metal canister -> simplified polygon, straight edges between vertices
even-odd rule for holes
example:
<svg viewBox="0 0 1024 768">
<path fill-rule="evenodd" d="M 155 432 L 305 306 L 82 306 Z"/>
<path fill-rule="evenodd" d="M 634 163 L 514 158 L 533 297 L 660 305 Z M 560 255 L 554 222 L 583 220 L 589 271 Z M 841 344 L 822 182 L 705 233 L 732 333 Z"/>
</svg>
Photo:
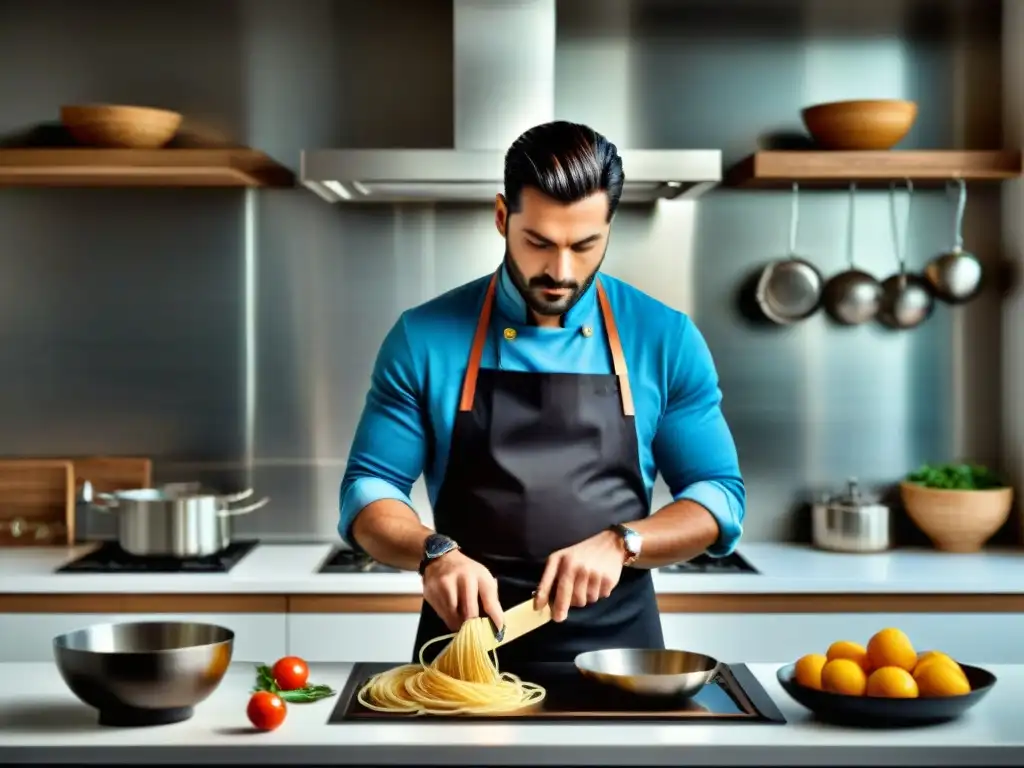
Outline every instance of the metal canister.
<svg viewBox="0 0 1024 768">
<path fill-rule="evenodd" d="M 818 548 L 838 552 L 865 553 L 885 551 L 891 547 L 891 517 L 889 508 L 877 500 L 862 492 L 856 479 L 850 479 L 846 494 L 826 496 L 812 506 L 812 542 Z"/>
</svg>

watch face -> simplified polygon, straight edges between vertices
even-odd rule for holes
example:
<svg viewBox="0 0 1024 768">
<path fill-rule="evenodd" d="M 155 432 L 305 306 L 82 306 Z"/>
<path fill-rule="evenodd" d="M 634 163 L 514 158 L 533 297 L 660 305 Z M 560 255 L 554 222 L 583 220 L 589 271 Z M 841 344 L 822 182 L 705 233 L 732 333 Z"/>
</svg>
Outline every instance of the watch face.
<svg viewBox="0 0 1024 768">
<path fill-rule="evenodd" d="M 455 542 L 449 538 L 439 534 L 433 534 L 427 538 L 425 545 L 425 554 L 428 559 L 436 558 L 452 550 L 455 546 Z"/>
<path fill-rule="evenodd" d="M 637 532 L 629 531 L 624 537 L 624 545 L 628 552 L 633 555 L 639 555 L 641 550 L 642 542 L 642 538 Z"/>
</svg>

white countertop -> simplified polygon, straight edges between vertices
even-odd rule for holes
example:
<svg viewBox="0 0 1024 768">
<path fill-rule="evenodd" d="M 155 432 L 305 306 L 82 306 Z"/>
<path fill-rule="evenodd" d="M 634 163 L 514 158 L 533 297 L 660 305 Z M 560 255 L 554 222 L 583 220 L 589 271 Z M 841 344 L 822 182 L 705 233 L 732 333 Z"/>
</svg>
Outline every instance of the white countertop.
<svg viewBox="0 0 1024 768">
<path fill-rule="evenodd" d="M 0 763 L 156 764 L 403 765 L 784 765 L 1021 765 L 1024 760 L 1024 733 L 1016 711 L 1024 691 L 1024 666 L 991 666 L 999 681 L 994 690 L 961 720 L 922 729 L 860 730 L 820 724 L 787 696 L 775 680 L 776 664 L 749 666 L 788 720 L 786 724 L 512 724 L 450 724 L 412 723 L 364 725 L 327 725 L 336 698 L 305 705 L 290 705 L 287 720 L 276 732 L 258 733 L 250 727 L 244 711 L 255 676 L 252 666 L 234 664 L 220 686 L 189 721 L 167 726 L 127 729 L 99 727 L 95 711 L 78 701 L 64 685 L 54 663 L 0 664 L 0 680 L 27 682 L 0 686 Z M 310 679 L 342 690 L 351 665 L 313 665 Z"/>
<path fill-rule="evenodd" d="M 761 573 L 730 575 L 678 575 L 655 572 L 655 585 L 660 594 L 726 593 L 801 594 L 841 593 L 983 593 L 1024 594 L 1024 551 L 998 551 L 964 555 L 942 553 L 932 550 L 899 550 L 880 554 L 862 555 L 827 553 L 802 545 L 753 543 L 740 546 L 740 553 Z M 0 548 L 0 594 L 129 594 L 238 593 L 261 594 L 413 594 L 421 591 L 420 577 L 414 573 L 321 575 L 316 572 L 333 547 L 326 544 L 261 544 L 227 574 L 112 574 L 54 573 L 59 566 L 87 552 L 93 545 L 70 548 Z"/>
</svg>

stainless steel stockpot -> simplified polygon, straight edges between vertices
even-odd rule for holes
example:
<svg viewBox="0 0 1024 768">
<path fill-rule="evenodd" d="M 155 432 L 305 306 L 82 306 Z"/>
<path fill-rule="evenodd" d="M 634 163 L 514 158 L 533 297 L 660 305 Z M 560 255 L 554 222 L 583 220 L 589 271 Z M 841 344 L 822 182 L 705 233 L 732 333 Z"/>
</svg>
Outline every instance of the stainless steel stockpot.
<svg viewBox="0 0 1024 768">
<path fill-rule="evenodd" d="M 91 501 L 92 507 L 118 515 L 118 538 L 120 546 L 130 554 L 143 557 L 166 556 L 193 558 L 216 554 L 229 546 L 232 538 L 232 518 L 259 509 L 269 502 L 268 496 L 242 507 L 229 506 L 252 496 L 252 489 L 233 494 L 204 493 L 187 486 L 139 489 L 97 494 Z"/>
</svg>

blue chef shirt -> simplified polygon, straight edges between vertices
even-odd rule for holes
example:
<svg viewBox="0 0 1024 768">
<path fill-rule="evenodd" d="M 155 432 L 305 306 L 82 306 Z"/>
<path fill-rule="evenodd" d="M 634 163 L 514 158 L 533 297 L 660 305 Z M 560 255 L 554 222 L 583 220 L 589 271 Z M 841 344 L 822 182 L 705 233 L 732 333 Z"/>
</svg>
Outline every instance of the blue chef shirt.
<svg viewBox="0 0 1024 768">
<path fill-rule="evenodd" d="M 634 400 L 640 467 L 650 497 L 659 470 L 675 500 L 690 499 L 705 507 L 717 520 L 721 535 L 708 554 L 723 557 L 734 550 L 740 537 L 745 511 L 745 493 L 734 442 L 720 408 L 721 394 L 713 361 L 702 335 L 688 317 L 619 280 L 604 274 L 600 275 L 618 326 Z M 382 343 L 340 491 L 340 534 L 355 547 L 349 531 L 358 512 L 374 501 L 391 498 L 412 506 L 409 496 L 414 481 L 424 473 L 431 504 L 435 504 L 445 472 L 452 432 L 473 337 L 489 276 L 461 286 L 403 314 Z M 525 303 L 502 266 L 481 367 L 523 372 L 610 373 L 613 365 L 593 284 L 566 314 L 561 329 L 531 325 Z M 504 333 L 509 327 L 517 332 L 511 340 Z"/>
</svg>

